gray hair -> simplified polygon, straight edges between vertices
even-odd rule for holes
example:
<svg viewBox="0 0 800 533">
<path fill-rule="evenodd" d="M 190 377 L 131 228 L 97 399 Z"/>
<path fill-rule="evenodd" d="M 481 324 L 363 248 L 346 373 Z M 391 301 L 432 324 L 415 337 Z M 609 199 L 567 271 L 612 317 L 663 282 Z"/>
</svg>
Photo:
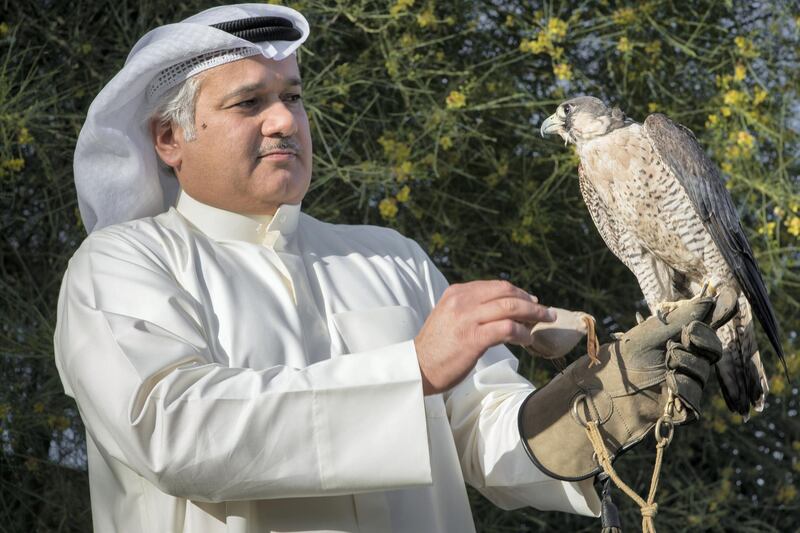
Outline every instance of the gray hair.
<svg viewBox="0 0 800 533">
<path fill-rule="evenodd" d="M 151 108 L 147 116 L 147 124 L 157 120 L 160 126 L 166 126 L 170 124 L 180 126 L 183 130 L 184 141 L 190 142 L 196 139 L 195 117 L 196 111 L 196 104 L 203 75 L 199 74 L 190 77 L 163 93 Z M 163 161 L 157 153 L 158 165 L 163 171 L 174 174 L 174 169 Z"/>
<path fill-rule="evenodd" d="M 184 140 L 188 142 L 196 139 L 195 116 L 196 104 L 203 75 L 194 75 L 164 93 L 152 107 L 148 117 L 148 122 L 155 119 L 162 127 L 171 124 L 179 126 L 183 129 Z"/>
</svg>

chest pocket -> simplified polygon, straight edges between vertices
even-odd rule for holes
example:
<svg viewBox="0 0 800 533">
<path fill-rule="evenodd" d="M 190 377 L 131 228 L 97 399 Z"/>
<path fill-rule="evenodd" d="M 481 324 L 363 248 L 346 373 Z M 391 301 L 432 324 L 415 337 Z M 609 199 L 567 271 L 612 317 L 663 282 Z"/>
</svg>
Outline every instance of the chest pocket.
<svg viewBox="0 0 800 533">
<path fill-rule="evenodd" d="M 337 314 L 333 316 L 333 322 L 345 345 L 350 353 L 366 351 L 409 340 L 415 337 L 421 327 L 421 322 L 414 309 L 406 306 L 390 306 L 358 311 L 350 311 Z"/>
</svg>

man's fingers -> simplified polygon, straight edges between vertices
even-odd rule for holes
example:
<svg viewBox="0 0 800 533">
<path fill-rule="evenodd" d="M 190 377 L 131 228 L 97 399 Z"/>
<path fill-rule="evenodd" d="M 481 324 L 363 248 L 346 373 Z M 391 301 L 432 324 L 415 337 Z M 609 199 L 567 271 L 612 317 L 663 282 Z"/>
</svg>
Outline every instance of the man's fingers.
<svg viewBox="0 0 800 533">
<path fill-rule="evenodd" d="M 451 286 L 450 288 L 455 289 L 454 293 L 463 298 L 465 302 L 480 303 L 484 303 L 496 299 L 514 297 L 522 298 L 531 301 L 539 301 L 535 297 L 509 282 L 502 280 L 479 280 Z"/>
<path fill-rule="evenodd" d="M 492 346 L 503 343 L 522 345 L 530 344 L 531 340 L 530 332 L 530 328 L 514 320 L 506 319 L 491 322 L 480 325 L 476 330 L 476 334 L 479 338 L 481 342 L 488 346 Z"/>
<path fill-rule="evenodd" d="M 555 320 L 556 316 L 554 311 L 545 306 L 535 303 L 528 298 L 512 297 L 505 297 L 492 300 L 484 303 L 475 308 L 470 316 L 479 324 L 483 324 L 506 319 L 510 319 L 531 325 L 540 322 L 551 322 Z"/>
</svg>

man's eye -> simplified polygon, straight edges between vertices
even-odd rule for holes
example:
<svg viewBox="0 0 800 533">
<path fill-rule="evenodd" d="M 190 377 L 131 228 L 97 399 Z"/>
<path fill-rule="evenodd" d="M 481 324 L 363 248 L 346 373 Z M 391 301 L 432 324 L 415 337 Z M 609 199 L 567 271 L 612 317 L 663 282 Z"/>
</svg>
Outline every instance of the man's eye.
<svg viewBox="0 0 800 533">
<path fill-rule="evenodd" d="M 235 106 L 238 107 L 247 108 L 251 107 L 255 105 L 256 101 L 255 99 L 249 99 L 236 103 Z"/>
<path fill-rule="evenodd" d="M 286 95 L 285 100 L 291 102 L 298 102 L 302 99 L 302 95 L 298 94 L 288 94 L 290 95 Z"/>
</svg>

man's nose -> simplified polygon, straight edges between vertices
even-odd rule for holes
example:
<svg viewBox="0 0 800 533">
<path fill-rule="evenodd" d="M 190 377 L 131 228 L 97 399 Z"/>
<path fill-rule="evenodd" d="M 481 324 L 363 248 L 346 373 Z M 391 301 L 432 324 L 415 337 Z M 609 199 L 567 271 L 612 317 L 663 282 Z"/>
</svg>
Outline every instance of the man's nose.
<svg viewBox="0 0 800 533">
<path fill-rule="evenodd" d="M 297 122 L 293 113 L 286 103 L 281 100 L 278 100 L 264 110 L 262 125 L 262 134 L 266 137 L 288 137 L 295 134 L 297 130 Z"/>
</svg>

